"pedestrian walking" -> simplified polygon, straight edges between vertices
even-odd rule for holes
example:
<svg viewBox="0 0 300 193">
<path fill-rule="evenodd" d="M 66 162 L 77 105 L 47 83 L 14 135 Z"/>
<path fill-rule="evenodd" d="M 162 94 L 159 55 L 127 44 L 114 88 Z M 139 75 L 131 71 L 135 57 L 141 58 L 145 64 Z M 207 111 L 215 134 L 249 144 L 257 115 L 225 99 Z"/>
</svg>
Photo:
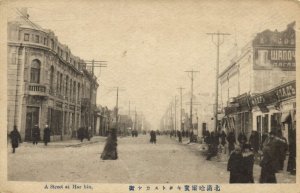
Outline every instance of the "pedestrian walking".
<svg viewBox="0 0 300 193">
<path fill-rule="evenodd" d="M 249 139 L 249 143 L 255 154 L 257 154 L 259 149 L 259 135 L 257 131 L 252 131 Z"/>
<path fill-rule="evenodd" d="M 48 125 L 45 125 L 43 137 L 44 143 L 46 147 L 48 143 L 49 141 L 50 143 L 50 137 L 51 131 Z"/>
<path fill-rule="evenodd" d="M 231 154 L 231 153 L 235 148 L 236 139 L 235 136 L 234 132 L 231 131 L 231 133 L 230 131 L 227 137 L 228 145 L 229 154 Z"/>
<path fill-rule="evenodd" d="M 253 173 L 254 159 L 254 154 L 251 148 L 250 144 L 246 144 L 243 146 L 242 153 L 242 157 L 241 172 L 242 174 L 241 179 L 241 183 L 254 183 Z"/>
<path fill-rule="evenodd" d="M 84 135 L 85 131 L 84 133 L 84 128 L 82 127 L 80 127 L 77 132 L 78 140 L 79 138 L 81 142 L 83 142 L 84 136 L 85 134 Z"/>
<path fill-rule="evenodd" d="M 238 141 L 241 147 L 243 147 L 244 143 L 245 145 L 247 141 L 247 138 L 244 132 L 241 132 L 238 137 Z"/>
<path fill-rule="evenodd" d="M 182 142 L 182 135 L 180 131 L 179 130 L 177 136 L 178 134 L 178 139 L 181 144 Z"/>
<path fill-rule="evenodd" d="M 288 160 L 287 171 L 291 173 L 292 175 L 296 175 L 296 131 L 295 129 L 291 129 L 289 135 L 289 155 Z"/>
<path fill-rule="evenodd" d="M 278 143 L 279 153 L 278 168 L 276 169 L 281 170 L 283 170 L 284 166 L 284 162 L 286 158 L 286 154 L 288 149 L 287 140 L 283 135 L 281 130 L 278 130 L 277 135 L 278 138 L 280 139 Z"/>
<path fill-rule="evenodd" d="M 226 143 L 226 138 L 227 136 L 224 130 L 223 129 L 220 135 L 221 143 L 221 145 L 224 147 Z"/>
<path fill-rule="evenodd" d="M 40 140 L 40 127 L 39 129 L 38 125 L 35 125 L 33 129 L 32 130 L 32 136 L 33 144 L 36 145 L 37 145 L 39 140 Z"/>
<path fill-rule="evenodd" d="M 231 172 L 230 173 L 230 176 L 229 183 L 241 183 L 241 179 L 243 174 L 242 173 L 242 164 L 243 156 L 242 158 L 241 148 L 238 146 L 237 145 L 230 155 L 227 166 L 227 171 Z"/>
<path fill-rule="evenodd" d="M 211 132 L 210 140 L 210 144 L 208 150 L 208 154 L 206 160 L 210 160 L 213 157 L 217 155 L 218 151 L 219 139 L 219 135 L 217 133 L 213 132 Z"/>
<path fill-rule="evenodd" d="M 275 174 L 276 170 L 274 163 L 272 159 L 271 153 L 271 149 L 269 146 L 265 146 L 263 149 L 263 158 L 260 164 L 261 168 L 260 180 L 258 181 L 261 183 L 277 183 Z"/>
<path fill-rule="evenodd" d="M 12 130 L 9 135 L 9 136 L 11 140 L 12 149 L 13 149 L 12 153 L 15 153 L 15 149 L 18 148 L 20 142 L 21 143 L 22 143 L 21 138 L 21 136 L 18 130 L 17 131 L 17 126 L 14 126 L 13 132 Z"/>
<path fill-rule="evenodd" d="M 150 133 L 150 143 L 155 144 L 156 144 L 156 133 L 153 129 Z"/>
<path fill-rule="evenodd" d="M 105 146 L 100 158 L 103 160 L 114 160 L 118 159 L 117 146 L 117 130 L 115 129 L 111 129 L 111 131 L 109 133 Z"/>
</svg>

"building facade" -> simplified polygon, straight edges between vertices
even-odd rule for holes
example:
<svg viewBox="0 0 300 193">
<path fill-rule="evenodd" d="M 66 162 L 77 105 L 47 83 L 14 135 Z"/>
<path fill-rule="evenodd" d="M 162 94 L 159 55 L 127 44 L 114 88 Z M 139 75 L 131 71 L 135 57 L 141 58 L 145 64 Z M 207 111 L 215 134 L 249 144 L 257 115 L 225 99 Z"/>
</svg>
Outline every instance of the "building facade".
<svg viewBox="0 0 300 193">
<path fill-rule="evenodd" d="M 54 33 L 50 30 L 44 29 L 29 20 L 29 16 L 26 9 L 21 9 L 20 16 L 13 21 L 8 22 L 8 108 L 8 131 L 12 130 L 13 126 L 17 126 L 23 139 L 31 141 L 31 131 L 34 125 L 38 125 L 41 129 L 47 124 L 50 126 L 53 140 L 75 137 L 77 129 L 82 126 L 94 128 L 92 119 L 96 102 L 96 95 L 98 86 L 97 79 L 87 70 L 86 65 L 82 59 L 73 55 L 68 47 L 60 43 Z"/>
<path fill-rule="evenodd" d="M 220 84 L 221 102 L 225 116 L 223 120 L 223 126 L 228 130 L 235 131 L 237 135 L 242 132 L 249 136 L 252 130 L 257 130 L 261 135 L 265 132 L 268 132 L 275 128 L 281 128 L 281 121 L 285 115 L 284 111 L 293 111 L 295 104 L 291 98 L 288 99 L 289 107 L 278 108 L 278 104 L 285 103 L 279 99 L 275 100 L 277 96 L 264 98 L 259 96 L 265 95 L 269 90 L 280 88 L 286 84 L 289 84 L 296 80 L 295 43 L 295 29 L 294 31 L 295 22 L 293 22 L 282 32 L 266 30 L 257 34 L 255 38 L 241 50 L 241 54 L 232 60 L 230 65 L 219 75 Z M 287 108 L 290 110 L 285 110 L 282 108 Z M 275 125 L 275 120 L 279 120 Z"/>
</svg>

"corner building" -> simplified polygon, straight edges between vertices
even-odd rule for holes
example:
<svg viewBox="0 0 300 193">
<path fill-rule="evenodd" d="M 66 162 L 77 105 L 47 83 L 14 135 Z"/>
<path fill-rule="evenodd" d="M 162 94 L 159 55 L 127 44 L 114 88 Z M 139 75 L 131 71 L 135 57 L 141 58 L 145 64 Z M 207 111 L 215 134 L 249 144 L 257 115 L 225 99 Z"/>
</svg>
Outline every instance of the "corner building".
<svg viewBox="0 0 300 193">
<path fill-rule="evenodd" d="M 47 123 L 52 130 L 51 137 L 52 140 L 61 140 L 76 137 L 76 131 L 80 126 L 94 128 L 93 121 L 93 112 L 96 105 L 96 95 L 98 86 L 97 79 L 87 70 L 86 65 L 82 59 L 73 55 L 68 47 L 60 43 L 54 33 L 50 30 L 44 29 L 29 20 L 29 16 L 26 9 L 22 9 L 18 18 L 13 21 L 8 22 L 8 92 L 8 108 L 7 106 L 8 114 L 8 132 L 16 125 L 21 133 L 21 137 L 27 141 L 31 140 L 31 133 L 33 126 L 37 124 L 41 129 L 41 138 L 43 135 L 43 129 Z"/>
<path fill-rule="evenodd" d="M 287 130 L 283 127 L 290 118 L 294 120 L 295 108 L 296 104 L 295 93 L 296 66 L 295 55 L 295 22 L 288 24 L 286 29 L 282 32 L 266 30 L 257 34 L 256 37 L 243 48 L 238 56 L 232 59 L 230 65 L 219 75 L 220 84 L 221 102 L 225 116 L 223 119 L 223 126 L 228 131 L 234 131 L 237 137 L 240 132 L 244 132 L 249 138 L 252 130 L 257 130 L 261 135 L 272 130 L 282 129 L 285 136 L 288 135 Z M 290 89 L 291 94 L 286 94 L 286 89 Z M 284 127 L 293 127 L 289 120 L 289 126 Z M 284 93 L 280 95 L 280 92 Z"/>
</svg>

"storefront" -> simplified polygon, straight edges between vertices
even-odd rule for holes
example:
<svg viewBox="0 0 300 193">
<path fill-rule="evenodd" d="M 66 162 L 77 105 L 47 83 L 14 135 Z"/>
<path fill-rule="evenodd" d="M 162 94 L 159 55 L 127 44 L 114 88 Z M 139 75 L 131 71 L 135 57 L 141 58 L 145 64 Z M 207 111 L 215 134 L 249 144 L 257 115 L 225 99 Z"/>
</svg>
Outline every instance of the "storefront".
<svg viewBox="0 0 300 193">
<path fill-rule="evenodd" d="M 253 117 L 253 130 L 256 130 L 260 134 L 261 138 L 263 134 L 272 131 L 277 132 L 281 130 L 284 137 L 288 140 L 289 136 L 290 130 L 295 127 L 296 121 L 296 81 L 292 81 L 277 87 L 271 90 L 251 97 L 251 101 Z"/>
</svg>

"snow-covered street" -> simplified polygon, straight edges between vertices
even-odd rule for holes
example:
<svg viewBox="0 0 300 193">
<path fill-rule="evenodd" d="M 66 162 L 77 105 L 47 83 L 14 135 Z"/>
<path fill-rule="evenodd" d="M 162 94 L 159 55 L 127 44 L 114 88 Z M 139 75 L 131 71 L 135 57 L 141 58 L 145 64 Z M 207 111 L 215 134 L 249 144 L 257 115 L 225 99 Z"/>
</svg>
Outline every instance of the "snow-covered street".
<svg viewBox="0 0 300 193">
<path fill-rule="evenodd" d="M 19 181 L 79 182 L 100 183 L 205 183 L 228 183 L 229 174 L 226 170 L 226 164 L 221 162 L 211 161 L 206 161 L 197 148 L 193 145 L 181 144 L 174 140 L 166 136 L 157 136 L 157 144 L 149 144 L 149 135 L 140 135 L 136 138 L 128 137 L 118 138 L 118 149 L 119 159 L 114 161 L 108 160 L 103 161 L 99 158 L 104 146 L 106 138 L 94 137 L 91 142 L 84 141 L 81 145 L 79 141 L 59 142 L 50 143 L 46 148 L 42 142 L 35 147 L 29 143 L 23 143 L 17 150 L 16 154 L 12 154 L 10 147 L 8 150 L 8 180 Z M 289 181 L 278 180 L 278 182 L 293 182 L 294 178 L 290 175 L 290 179 L 282 176 Z M 254 176 L 258 176 L 256 168 Z"/>
</svg>

